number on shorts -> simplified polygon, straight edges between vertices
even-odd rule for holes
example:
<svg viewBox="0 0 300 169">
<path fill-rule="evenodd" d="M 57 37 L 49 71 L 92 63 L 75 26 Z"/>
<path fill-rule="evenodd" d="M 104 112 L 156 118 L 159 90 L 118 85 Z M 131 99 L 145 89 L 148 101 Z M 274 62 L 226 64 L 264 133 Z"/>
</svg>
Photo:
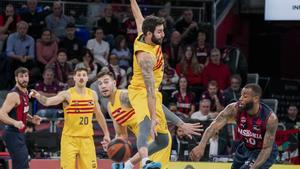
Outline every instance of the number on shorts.
<svg viewBox="0 0 300 169">
<path fill-rule="evenodd" d="M 88 117 L 80 117 L 80 125 L 88 125 Z"/>
</svg>

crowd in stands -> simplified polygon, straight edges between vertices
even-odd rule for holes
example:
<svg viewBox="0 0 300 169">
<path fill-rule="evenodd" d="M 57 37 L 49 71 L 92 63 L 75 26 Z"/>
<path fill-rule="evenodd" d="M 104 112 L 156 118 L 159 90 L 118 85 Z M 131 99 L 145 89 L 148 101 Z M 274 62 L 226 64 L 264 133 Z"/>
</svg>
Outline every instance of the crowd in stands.
<svg viewBox="0 0 300 169">
<path fill-rule="evenodd" d="M 78 29 L 77 25 L 82 19 L 64 15 L 61 2 L 54 1 L 50 8 L 45 8 L 40 5 L 37 0 L 27 0 L 20 10 L 11 4 L 7 4 L 0 15 L 0 45 L 1 61 L 0 66 L 1 90 L 9 90 L 14 84 L 14 70 L 21 65 L 30 69 L 30 88 L 34 88 L 38 91 L 49 97 L 57 94 L 58 92 L 74 85 L 72 77 L 74 69 L 78 67 L 88 68 L 88 85 L 97 92 L 101 106 L 106 104 L 106 100 L 101 95 L 98 88 L 97 74 L 103 67 L 107 67 L 115 74 L 118 89 L 126 89 L 130 82 L 132 74 L 132 53 L 133 43 L 137 33 L 135 22 L 131 12 L 128 8 L 122 18 L 118 14 L 118 10 L 113 5 L 100 3 L 103 6 L 87 6 L 88 13 L 85 17 L 86 27 L 91 36 L 87 40 L 76 35 Z M 192 9 L 184 9 L 180 18 L 173 18 L 167 9 L 163 8 L 153 14 L 165 18 L 166 22 L 165 32 L 166 36 L 162 45 L 162 49 L 165 61 L 164 65 L 165 69 L 161 89 L 163 96 L 163 102 L 173 112 L 186 121 L 201 121 L 206 128 L 210 123 L 226 105 L 239 99 L 242 86 L 246 83 L 247 67 L 246 59 L 238 47 L 231 46 L 230 37 L 226 45 L 221 49 L 215 48 L 209 40 L 208 35 L 209 30 L 202 28 L 200 24 L 195 21 Z M 205 160 L 208 160 L 217 155 L 231 155 L 234 150 L 234 140 L 231 128 L 235 125 L 230 123 L 225 130 L 215 135 L 209 142 Z M 195 145 L 200 138 L 194 138 L 190 140 L 182 135 L 181 129 L 176 129 L 173 138 L 172 159 L 189 160 L 185 156 L 187 151 L 191 150 L 191 145 Z M 286 119 L 280 119 L 287 130 L 296 127 L 300 128 L 297 117 L 298 110 L 296 106 L 291 105 L 288 110 Z M 34 112 L 44 117 L 51 118 L 56 118 L 60 116 L 59 112 L 61 105 L 53 107 L 47 107 L 37 104 Z M 299 144 L 299 134 L 294 142 Z M 89 27 L 90 19 L 95 21 Z M 105 106 L 101 109 L 105 112 Z"/>
</svg>

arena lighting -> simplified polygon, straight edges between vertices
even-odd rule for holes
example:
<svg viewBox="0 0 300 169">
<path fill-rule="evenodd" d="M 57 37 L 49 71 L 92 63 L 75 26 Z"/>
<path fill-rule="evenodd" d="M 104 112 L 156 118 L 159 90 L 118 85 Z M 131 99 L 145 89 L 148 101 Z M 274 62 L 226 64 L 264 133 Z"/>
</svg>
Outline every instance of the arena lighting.
<svg viewBox="0 0 300 169">
<path fill-rule="evenodd" d="M 276 21 L 283 21 L 285 20 L 290 21 L 299 21 L 300 19 L 300 0 L 265 0 L 265 20 Z"/>
</svg>

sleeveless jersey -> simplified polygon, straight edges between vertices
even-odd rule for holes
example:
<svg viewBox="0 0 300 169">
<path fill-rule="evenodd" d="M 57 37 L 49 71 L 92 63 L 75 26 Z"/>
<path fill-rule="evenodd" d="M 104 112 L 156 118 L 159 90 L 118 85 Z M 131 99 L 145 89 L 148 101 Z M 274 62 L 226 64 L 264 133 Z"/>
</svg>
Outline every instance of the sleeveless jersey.
<svg viewBox="0 0 300 169">
<path fill-rule="evenodd" d="M 136 39 L 134 43 L 133 64 L 133 74 L 132 79 L 128 88 L 128 90 L 134 89 L 138 89 L 138 90 L 142 89 L 146 90 L 145 87 L 144 80 L 142 74 L 142 70 L 138 64 L 136 56 L 137 52 L 141 51 L 142 52 L 146 52 L 150 54 L 155 63 L 153 69 L 154 76 L 155 82 L 155 89 L 158 89 L 162 81 L 163 75 L 163 71 L 164 65 L 163 67 L 164 61 L 161 46 L 159 45 L 150 45 L 143 42 L 144 35 L 140 34 Z"/>
<path fill-rule="evenodd" d="M 27 119 L 27 115 L 29 110 L 29 99 L 28 94 L 23 92 L 16 87 L 14 87 L 9 93 L 15 92 L 18 93 L 20 101 L 20 104 L 15 107 L 10 111 L 8 115 L 13 119 L 17 120 L 18 121 L 22 121 L 25 126 L 24 128 L 20 129 L 17 128 L 12 125 L 8 125 L 7 128 L 8 131 L 12 131 L 17 132 L 24 133 L 26 128 Z"/>
<path fill-rule="evenodd" d="M 91 89 L 85 88 L 85 95 L 83 96 L 77 93 L 74 87 L 67 90 L 70 95 L 70 101 L 67 106 L 64 107 L 64 117 L 65 121 L 64 123 L 63 134 L 66 135 L 71 136 L 75 136 L 88 137 L 93 135 L 93 129 L 92 120 L 95 107 L 95 102 L 93 92 Z"/>
<path fill-rule="evenodd" d="M 134 124 L 134 118 L 135 112 L 133 108 L 126 108 L 122 107 L 120 99 L 120 96 L 121 90 L 117 90 L 115 96 L 114 104 L 111 104 L 111 102 L 108 103 L 108 107 L 110 111 L 111 116 L 119 125 L 124 126 L 128 126 L 132 124 Z"/>
<path fill-rule="evenodd" d="M 245 143 L 246 147 L 250 149 L 261 149 L 263 145 L 263 141 L 266 130 L 267 121 L 268 121 L 270 114 L 271 116 L 272 111 L 268 106 L 262 103 L 260 103 L 260 107 L 257 116 L 250 116 L 246 111 L 238 112 L 237 117 L 236 115 L 237 124 L 237 128 L 238 138 Z"/>
</svg>

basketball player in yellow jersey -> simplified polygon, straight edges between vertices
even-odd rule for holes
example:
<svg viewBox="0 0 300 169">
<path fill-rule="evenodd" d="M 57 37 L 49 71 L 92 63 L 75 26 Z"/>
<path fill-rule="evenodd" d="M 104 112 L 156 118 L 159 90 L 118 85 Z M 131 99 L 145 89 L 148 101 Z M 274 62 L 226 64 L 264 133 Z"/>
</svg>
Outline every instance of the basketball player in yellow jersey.
<svg viewBox="0 0 300 169">
<path fill-rule="evenodd" d="M 114 74 L 107 69 L 102 69 L 97 76 L 99 83 L 99 90 L 102 96 L 108 98 L 109 101 L 107 107 L 109 113 L 113 122 L 117 137 L 128 137 L 127 132 L 127 127 L 137 136 L 139 128 L 136 117 L 135 119 L 136 113 L 129 101 L 128 94 L 126 90 L 117 90 L 116 85 Z M 171 142 L 165 139 L 165 137 L 161 137 L 159 134 L 154 141 L 150 143 L 148 147 L 150 159 L 156 161 L 160 161 L 163 169 L 167 169 L 169 160 L 170 158 Z M 195 124 L 185 123 L 173 113 L 171 112 L 164 106 L 164 112 L 168 120 L 183 130 L 185 134 L 191 137 L 192 134 L 196 135 L 200 135 L 199 131 L 202 131 L 200 124 Z M 134 157 L 130 159 L 132 165 L 125 164 L 124 168 L 122 164 L 113 163 L 112 168 L 113 169 L 131 169 L 141 160 L 138 152 Z M 169 136 L 168 139 L 172 139 Z"/>
<path fill-rule="evenodd" d="M 88 80 L 87 70 L 84 68 L 80 68 L 75 70 L 74 80 L 75 82 L 75 86 L 59 93 L 55 96 L 48 98 L 40 94 L 34 90 L 31 91 L 30 96 L 35 98 L 42 104 L 46 106 L 57 105 L 63 102 L 64 112 L 64 118 L 65 120 L 62 134 L 61 143 L 61 169 L 75 169 L 76 163 L 76 158 L 78 158 L 79 169 L 97 169 L 96 155 L 93 137 L 93 127 L 92 122 L 93 114 L 95 113 L 96 120 L 97 120 L 104 133 L 104 137 L 102 143 L 105 148 L 110 140 L 110 135 L 106 123 L 105 119 L 100 109 L 98 102 L 98 98 L 96 94 L 92 89 L 86 88 L 86 84 Z"/>
<path fill-rule="evenodd" d="M 153 16 L 148 16 L 144 19 L 138 6 L 136 0 L 131 0 L 131 8 L 137 25 L 138 35 L 134 43 L 133 64 L 133 74 L 132 79 L 128 88 L 128 93 L 130 101 L 136 113 L 136 118 L 140 129 L 137 140 L 138 151 L 142 159 L 142 166 L 146 169 L 159 168 L 160 164 L 157 162 L 151 162 L 148 158 L 147 137 L 151 134 L 152 138 L 156 137 L 159 132 L 162 136 L 168 137 L 169 132 L 167 128 L 167 124 L 165 116 L 162 109 L 162 96 L 158 89 L 161 83 L 163 76 L 163 58 L 161 46 L 164 36 L 164 19 Z"/>
</svg>

